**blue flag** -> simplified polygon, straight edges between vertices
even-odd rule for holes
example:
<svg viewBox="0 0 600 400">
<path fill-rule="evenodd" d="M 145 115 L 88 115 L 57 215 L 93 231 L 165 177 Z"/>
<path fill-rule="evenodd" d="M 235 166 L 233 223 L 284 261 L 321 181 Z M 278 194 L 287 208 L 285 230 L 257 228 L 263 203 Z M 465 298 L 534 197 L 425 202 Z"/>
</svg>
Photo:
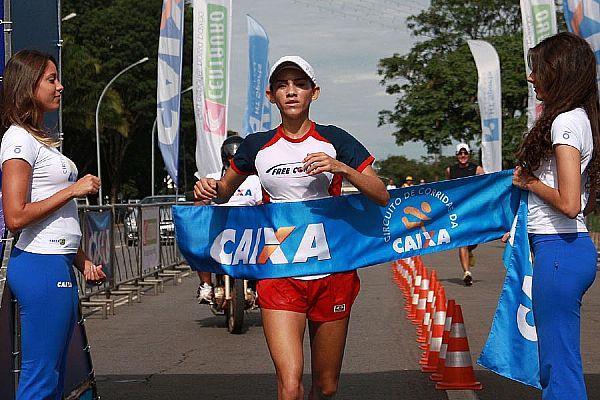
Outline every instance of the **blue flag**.
<svg viewBox="0 0 600 400">
<path fill-rule="evenodd" d="M 489 336 L 477 363 L 503 376 L 540 389 L 539 374 L 539 361 L 537 335 L 533 316 L 531 295 L 533 268 L 531 260 L 529 243 L 527 231 L 527 196 L 523 194 L 511 231 L 511 237 L 506 246 L 503 259 L 507 272 Z"/>
<path fill-rule="evenodd" d="M 587 40 L 595 54 L 597 62 L 597 67 L 600 67 L 600 0 L 587 1 L 579 0 L 569 0 L 563 2 L 563 8 L 565 20 L 569 31 L 574 33 Z M 600 74 L 598 77 L 598 85 L 600 90 Z"/>
<path fill-rule="evenodd" d="M 390 191 L 391 197 L 387 207 L 380 207 L 361 194 L 335 197 L 310 201 L 267 204 L 253 207 L 203 206 L 174 206 L 173 211 L 178 247 L 193 269 L 256 279 L 319 274 L 346 271 L 407 257 L 481 243 L 497 239 L 510 229 L 519 204 L 520 191 L 512 185 L 512 171 L 502 171 L 497 173 L 419 185 Z"/>
<path fill-rule="evenodd" d="M 181 85 L 183 50 L 184 8 L 184 0 L 164 0 L 163 4 L 159 38 L 158 55 L 157 90 L 157 131 L 159 147 L 168 173 L 176 185 L 178 184 L 178 164 L 179 142 Z"/>
<path fill-rule="evenodd" d="M 248 78 L 247 103 L 243 124 L 242 137 L 263 130 L 269 130 L 271 127 L 271 108 L 265 94 L 268 82 L 269 66 L 268 60 L 269 48 L 269 40 L 265 30 L 260 24 L 249 15 L 247 15 L 248 32 L 249 40 L 249 55 Z"/>
</svg>

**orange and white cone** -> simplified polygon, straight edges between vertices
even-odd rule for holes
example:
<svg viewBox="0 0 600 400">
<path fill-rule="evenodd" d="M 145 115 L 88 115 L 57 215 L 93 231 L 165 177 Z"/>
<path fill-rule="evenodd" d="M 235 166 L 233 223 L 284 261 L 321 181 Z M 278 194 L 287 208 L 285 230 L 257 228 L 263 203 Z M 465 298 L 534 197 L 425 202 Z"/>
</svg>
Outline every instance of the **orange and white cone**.
<svg viewBox="0 0 600 400">
<path fill-rule="evenodd" d="M 407 317 L 408 319 L 413 320 L 416 315 L 416 310 L 418 305 L 420 288 L 423 276 L 424 276 L 424 267 L 417 265 L 415 274 L 416 273 L 413 286 L 411 290 L 411 301 L 409 309 L 409 313 Z"/>
<path fill-rule="evenodd" d="M 416 310 L 414 315 L 412 319 L 412 323 L 416 325 L 422 325 L 426 307 L 427 296 L 429 289 L 429 281 L 428 272 L 425 266 L 422 269 L 422 277 L 420 286 L 418 292 L 418 298 Z"/>
<path fill-rule="evenodd" d="M 452 323 L 452 319 L 455 307 L 455 300 L 451 299 L 447 301 L 446 311 L 446 315 L 443 334 L 442 338 L 442 342 L 438 358 L 438 362 L 436 370 L 430 377 L 431 380 L 436 381 L 440 381 L 443 379 L 443 375 L 445 367 L 445 360 L 451 328 Z"/>
<path fill-rule="evenodd" d="M 436 372 L 439 361 L 439 356 L 443 338 L 444 328 L 446 317 L 446 305 L 445 290 L 440 284 L 438 290 L 436 297 L 435 309 L 432 320 L 432 328 L 430 333 L 428 346 L 423 365 L 421 369 L 422 372 Z"/>
<path fill-rule="evenodd" d="M 460 305 L 456 304 L 452 320 L 452 326 L 445 361 L 445 366 L 442 380 L 436 384 L 436 389 L 445 390 L 482 390 L 482 384 L 475 379 L 471 356 L 465 327 L 462 312 Z"/>
<path fill-rule="evenodd" d="M 417 343 L 422 343 L 421 349 L 426 350 L 428 342 L 431 321 L 431 317 L 433 310 L 433 301 L 438 287 L 437 274 L 435 270 L 433 270 L 430 276 L 429 289 L 427 293 L 426 304 L 425 311 L 423 319 L 422 324 L 417 331 L 418 336 Z"/>
</svg>

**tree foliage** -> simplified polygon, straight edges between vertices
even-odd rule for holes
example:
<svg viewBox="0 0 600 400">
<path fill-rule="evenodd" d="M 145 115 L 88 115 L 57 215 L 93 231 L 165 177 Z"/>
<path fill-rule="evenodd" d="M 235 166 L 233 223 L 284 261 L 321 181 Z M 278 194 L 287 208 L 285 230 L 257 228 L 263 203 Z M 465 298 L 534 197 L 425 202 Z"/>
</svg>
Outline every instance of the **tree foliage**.
<svg viewBox="0 0 600 400">
<path fill-rule="evenodd" d="M 100 137 L 103 187 L 105 193 L 111 195 L 113 201 L 118 197 L 143 196 L 151 193 L 151 132 L 156 113 L 156 90 L 158 39 L 162 5 L 162 0 L 146 0 L 142 2 L 133 2 L 129 0 L 63 0 L 61 8 L 64 15 L 75 12 L 78 16 L 62 24 L 64 41 L 63 56 L 63 81 L 65 88 L 63 113 L 64 151 L 78 166 L 81 175 L 87 173 L 96 173 L 95 111 L 98 99 L 107 82 L 125 67 L 144 57 L 149 57 L 149 61 L 130 70 L 116 80 L 106 94 L 100 107 Z M 194 146 L 195 138 L 191 94 L 182 96 L 180 139 L 182 147 L 180 154 L 180 176 L 185 179 L 195 171 L 194 158 Z M 191 83 L 191 62 L 192 42 L 184 40 L 182 90 Z M 160 154 L 156 148 L 156 175 L 157 187 L 166 175 Z M 191 8 L 186 7 L 184 38 L 191 38 L 192 22 Z M 182 186 L 192 184 L 182 179 Z"/>
<path fill-rule="evenodd" d="M 387 93 L 397 97 L 397 102 L 393 110 L 380 111 L 380 124 L 394 125 L 396 143 L 400 145 L 410 141 L 423 141 L 429 154 L 441 154 L 441 146 L 450 144 L 454 141 L 480 141 L 481 128 L 477 96 L 477 70 L 466 40 L 475 39 L 487 40 L 496 48 L 500 59 L 502 86 L 503 148 L 504 163 L 508 166 L 512 163 L 514 151 L 526 129 L 527 88 L 522 44 L 521 21 L 519 3 L 511 0 L 433 0 L 430 7 L 419 14 L 408 18 L 408 26 L 415 36 L 422 38 L 405 56 L 397 54 L 380 60 L 379 71 Z"/>
</svg>

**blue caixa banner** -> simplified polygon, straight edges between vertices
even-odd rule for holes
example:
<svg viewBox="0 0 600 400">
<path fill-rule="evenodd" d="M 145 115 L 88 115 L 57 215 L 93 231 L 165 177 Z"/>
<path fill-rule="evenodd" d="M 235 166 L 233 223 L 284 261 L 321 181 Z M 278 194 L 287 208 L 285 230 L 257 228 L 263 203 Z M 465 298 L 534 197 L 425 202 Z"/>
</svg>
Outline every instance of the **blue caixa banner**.
<svg viewBox="0 0 600 400">
<path fill-rule="evenodd" d="M 227 274 L 231 276 L 257 279 L 309 275 L 347 271 L 411 256 L 452 249 L 458 247 L 486 242 L 499 238 L 510 229 L 518 207 L 521 191 L 512 186 L 512 171 L 502 171 L 497 173 L 415 186 L 390 191 L 391 197 L 387 207 L 380 207 L 360 194 L 309 201 L 271 204 L 252 207 L 174 206 L 173 211 L 178 246 L 193 269 Z"/>
</svg>

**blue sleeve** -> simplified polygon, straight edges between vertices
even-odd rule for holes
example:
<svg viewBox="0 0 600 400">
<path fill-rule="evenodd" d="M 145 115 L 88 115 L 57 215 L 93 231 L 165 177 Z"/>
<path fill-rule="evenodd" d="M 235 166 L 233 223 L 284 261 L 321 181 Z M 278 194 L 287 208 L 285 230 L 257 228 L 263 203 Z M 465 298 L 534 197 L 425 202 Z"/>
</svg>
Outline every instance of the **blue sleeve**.
<svg viewBox="0 0 600 400">
<path fill-rule="evenodd" d="M 261 132 L 248 135 L 241 143 L 231 163 L 231 166 L 233 170 L 242 175 L 252 175 L 257 174 L 255 165 L 256 157 L 259 151 L 274 135 L 276 130 L 265 132 Z"/>
<path fill-rule="evenodd" d="M 337 159 L 352 168 L 362 172 L 365 168 L 373 163 L 374 158 L 364 146 L 355 138 L 343 129 L 331 125 L 327 126 L 316 125 L 317 131 L 335 147 L 337 154 Z"/>
</svg>

